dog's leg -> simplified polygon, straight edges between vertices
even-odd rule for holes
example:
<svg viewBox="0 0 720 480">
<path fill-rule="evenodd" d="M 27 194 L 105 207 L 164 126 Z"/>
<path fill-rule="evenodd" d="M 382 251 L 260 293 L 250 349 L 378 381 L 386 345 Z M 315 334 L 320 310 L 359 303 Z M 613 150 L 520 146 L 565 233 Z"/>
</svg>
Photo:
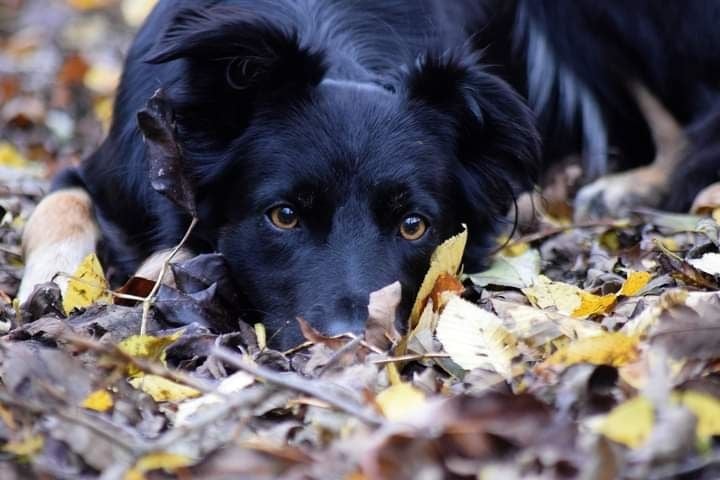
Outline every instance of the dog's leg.
<svg viewBox="0 0 720 480">
<path fill-rule="evenodd" d="M 173 249 L 166 249 L 157 252 L 147 258 L 134 274 L 135 277 L 141 277 L 150 280 L 157 281 L 163 266 L 166 261 L 172 250 Z M 190 250 L 183 248 L 176 253 L 172 260 L 173 263 L 179 263 L 190 259 L 194 256 Z M 175 283 L 172 272 L 169 268 L 165 273 L 162 283 L 175 288 Z"/>
<path fill-rule="evenodd" d="M 25 270 L 17 298 L 22 302 L 26 301 L 37 284 L 54 280 L 64 292 L 67 285 L 67 278 L 55 275 L 60 272 L 72 274 L 87 255 L 94 252 L 99 238 L 99 230 L 94 218 L 91 198 L 85 190 L 78 188 L 73 188 L 54 192 L 43 199 L 32 214 L 25 227 L 22 239 L 22 245 L 25 261 Z"/>
<path fill-rule="evenodd" d="M 582 188 L 575 199 L 575 216 L 579 219 L 607 216 L 622 216 L 638 206 L 658 207 L 670 190 L 670 180 L 673 172 L 681 163 L 688 145 L 687 137 L 683 129 L 661 103 L 644 86 L 634 83 L 629 85 L 634 97 L 650 128 L 656 148 L 656 157 L 652 164 L 624 172 L 605 176 Z"/>
</svg>

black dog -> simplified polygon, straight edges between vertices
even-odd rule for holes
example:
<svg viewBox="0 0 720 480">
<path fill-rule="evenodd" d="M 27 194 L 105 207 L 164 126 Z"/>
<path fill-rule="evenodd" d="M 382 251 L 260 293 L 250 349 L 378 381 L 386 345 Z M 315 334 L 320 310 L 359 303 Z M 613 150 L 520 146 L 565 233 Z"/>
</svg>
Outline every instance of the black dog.
<svg viewBox="0 0 720 480">
<path fill-rule="evenodd" d="M 64 237 L 72 224 L 87 246 L 99 237 L 86 218 L 72 218 L 67 201 L 88 205 L 88 192 L 107 252 L 106 261 L 127 277 L 152 253 L 176 245 L 190 221 L 184 213 L 149 187 L 146 151 L 135 117 L 157 88 L 163 88 L 176 116 L 177 132 L 199 203 L 200 223 L 189 244 L 193 253 L 219 251 L 227 258 L 245 301 L 248 321 L 260 321 L 275 332 L 278 347 L 292 346 L 301 339 L 294 319 L 300 315 L 326 334 L 360 329 L 367 318 L 368 293 L 398 280 L 403 284 L 402 316 L 406 316 L 435 247 L 467 224 L 470 240 L 465 259 L 466 270 L 479 269 L 501 218 L 506 214 L 516 194 L 532 185 L 540 147 L 530 112 L 507 84 L 484 70 L 468 40 L 474 25 L 481 25 L 483 13 L 470 2 L 376 0 L 362 2 L 331 0 L 161 0 L 140 32 L 130 52 L 118 95 L 111 133 L 99 150 L 78 169 L 63 176 L 31 221 L 25 236 L 29 272 L 39 271 L 24 280 L 24 289 L 53 272 L 52 265 L 33 269 L 56 236 Z M 47 228 L 58 221 L 61 235 Z"/>
<path fill-rule="evenodd" d="M 591 179 L 612 170 L 626 170 L 652 164 L 625 174 L 602 178 L 581 191 L 578 197 L 578 209 L 589 215 L 621 214 L 637 205 L 660 206 L 671 210 L 686 211 L 700 189 L 720 179 L 720 4 L 715 0 L 694 0 L 687 2 L 659 2 L 652 0 L 483 0 L 486 26 L 474 37 L 475 47 L 485 49 L 485 61 L 497 67 L 492 71 L 502 76 L 527 97 L 538 118 L 543 138 L 545 159 L 551 162 L 567 154 L 584 150 L 586 171 Z"/>
</svg>

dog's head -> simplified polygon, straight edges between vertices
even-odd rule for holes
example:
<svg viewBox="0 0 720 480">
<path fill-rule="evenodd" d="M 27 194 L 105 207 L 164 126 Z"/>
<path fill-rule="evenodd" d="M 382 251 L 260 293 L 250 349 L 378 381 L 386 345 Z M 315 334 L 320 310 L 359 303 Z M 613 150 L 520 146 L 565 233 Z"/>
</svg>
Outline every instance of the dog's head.
<svg viewBox="0 0 720 480">
<path fill-rule="evenodd" d="M 204 11 L 182 11 L 149 59 L 156 64 L 180 59 L 184 64 L 183 81 L 168 93 L 178 113 L 179 136 L 197 183 L 203 223 L 214 228 L 217 249 L 226 256 L 249 304 L 248 313 L 277 333 L 274 344 L 286 348 L 302 340 L 294 318 L 303 317 L 319 330 L 330 334 L 361 330 L 367 317 L 368 293 L 399 280 L 403 286 L 401 316 L 406 317 L 435 247 L 467 225 L 470 243 L 465 258 L 466 270 L 479 268 L 500 218 L 506 214 L 516 193 L 531 184 L 539 146 L 530 113 L 507 85 L 481 69 L 475 56 L 462 51 L 454 55 L 426 55 L 410 68 L 398 67 L 389 86 L 334 78 L 328 73 L 332 56 L 321 48 L 306 46 L 290 27 L 242 10 L 223 7 Z"/>
</svg>

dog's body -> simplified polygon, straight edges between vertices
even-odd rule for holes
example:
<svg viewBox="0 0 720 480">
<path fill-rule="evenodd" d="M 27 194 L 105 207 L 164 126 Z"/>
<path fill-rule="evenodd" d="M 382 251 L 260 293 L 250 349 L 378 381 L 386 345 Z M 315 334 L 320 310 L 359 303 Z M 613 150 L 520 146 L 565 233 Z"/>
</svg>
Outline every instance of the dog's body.
<svg viewBox="0 0 720 480">
<path fill-rule="evenodd" d="M 720 6 L 711 0 L 662 5 L 652 0 L 595 2 L 591 0 L 378 0 L 359 2 L 336 0 L 161 0 L 131 49 L 118 96 L 112 130 L 102 147 L 78 169 L 59 177 L 51 205 L 41 205 L 27 232 L 28 273 L 20 297 L 26 297 L 35 282 L 49 279 L 57 263 L 67 270 L 68 264 L 46 260 L 74 246 L 83 255 L 98 237 L 95 227 L 74 228 L 74 243 L 61 243 L 62 234 L 43 236 L 43 225 L 54 222 L 67 205 L 92 202 L 102 238 L 104 261 L 127 278 L 147 256 L 177 244 L 190 221 L 188 215 L 150 187 L 147 150 L 135 118 L 156 89 L 163 88 L 176 117 L 178 139 L 186 162 L 186 175 L 195 185 L 200 221 L 187 247 L 193 252 L 219 251 L 226 256 L 245 301 L 248 321 L 263 321 L 277 336 L 279 346 L 290 346 L 300 338 L 293 319 L 300 315 L 328 334 L 362 328 L 369 292 L 400 279 L 403 285 L 401 316 L 406 314 L 434 247 L 467 224 L 471 238 L 464 261 L 468 271 L 481 267 L 490 238 L 518 192 L 531 186 L 539 150 L 532 116 L 507 85 L 479 65 L 478 50 L 497 73 L 527 97 L 542 129 L 547 160 L 584 150 L 589 176 L 602 175 L 611 163 L 630 172 L 600 179 L 580 192 L 578 205 L 584 213 L 604 214 L 641 203 L 685 209 L 701 187 L 718 180 L 720 55 Z M 82 226 L 82 217 L 65 223 Z"/>
<path fill-rule="evenodd" d="M 301 339 L 294 318 L 300 315 L 327 334 L 363 328 L 369 293 L 399 279 L 404 287 L 402 315 L 406 315 L 436 245 L 467 225 L 471 238 L 464 262 L 471 270 L 480 267 L 492 234 L 517 193 L 532 184 L 539 145 L 530 112 L 506 83 L 484 72 L 468 40 L 472 24 L 481 24 L 482 11 L 470 1 L 425 0 L 348 2 L 337 0 L 238 0 L 232 1 L 162 0 L 146 22 L 130 52 L 117 98 L 112 129 L 103 146 L 79 168 L 58 178 L 55 189 L 78 187 L 89 193 L 102 236 L 104 259 L 126 278 L 148 255 L 178 243 L 190 220 L 187 214 L 153 190 L 148 179 L 147 149 L 135 118 L 156 89 L 162 88 L 175 114 L 177 136 L 186 162 L 185 174 L 194 184 L 200 219 L 187 247 L 194 252 L 219 251 L 226 256 L 247 305 L 247 321 L 263 321 L 277 335 L 277 344 L 287 348 Z M 40 278 L 25 278 L 23 296 Z M 32 251 L 27 264 L 33 269 Z M 35 224 L 58 219 L 38 219 Z"/>
<path fill-rule="evenodd" d="M 587 174 L 592 178 L 605 174 L 609 170 L 627 170 L 654 163 L 649 167 L 604 179 L 580 192 L 577 203 L 581 214 L 621 214 L 630 207 L 639 205 L 656 206 L 685 212 L 700 189 L 720 179 L 720 32 L 720 3 L 714 0 L 694 0 L 689 2 L 562 0 L 485 0 L 487 24 L 475 38 L 476 46 L 485 49 L 485 62 L 498 66 L 492 71 L 506 78 L 516 89 L 524 94 L 538 117 L 547 162 L 583 149 Z M 682 134 L 668 132 L 667 121 L 657 122 L 658 107 L 662 107 L 677 124 Z"/>
</svg>

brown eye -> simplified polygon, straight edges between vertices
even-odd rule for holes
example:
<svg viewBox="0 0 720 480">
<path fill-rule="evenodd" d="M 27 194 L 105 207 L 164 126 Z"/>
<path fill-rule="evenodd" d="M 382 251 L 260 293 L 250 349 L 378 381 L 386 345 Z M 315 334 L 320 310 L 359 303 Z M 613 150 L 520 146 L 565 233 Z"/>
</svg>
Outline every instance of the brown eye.
<svg viewBox="0 0 720 480">
<path fill-rule="evenodd" d="M 274 225 L 279 228 L 288 230 L 297 227 L 299 222 L 298 215 L 292 207 L 285 205 L 284 206 L 274 207 L 269 213 L 269 218 Z"/>
<path fill-rule="evenodd" d="M 403 219 L 400 225 L 400 233 L 403 238 L 409 241 L 419 240 L 425 233 L 427 229 L 427 223 L 423 218 L 417 215 L 409 215 Z"/>
</svg>

